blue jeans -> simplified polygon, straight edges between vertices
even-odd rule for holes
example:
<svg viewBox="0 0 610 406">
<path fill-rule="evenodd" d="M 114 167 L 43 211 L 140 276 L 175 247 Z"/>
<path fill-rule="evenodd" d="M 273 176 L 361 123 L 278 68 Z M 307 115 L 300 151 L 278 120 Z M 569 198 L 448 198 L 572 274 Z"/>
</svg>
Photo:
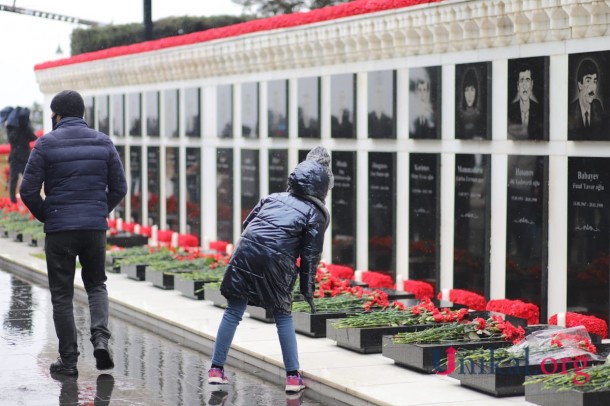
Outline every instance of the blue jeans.
<svg viewBox="0 0 610 406">
<path fill-rule="evenodd" d="M 216 338 L 212 360 L 214 365 L 224 366 L 236 329 L 240 322 L 247 306 L 247 301 L 243 299 L 229 299 Z M 299 365 L 297 344 L 292 315 L 274 312 L 274 316 L 281 348 L 285 370 L 290 371 L 299 370 Z"/>
</svg>

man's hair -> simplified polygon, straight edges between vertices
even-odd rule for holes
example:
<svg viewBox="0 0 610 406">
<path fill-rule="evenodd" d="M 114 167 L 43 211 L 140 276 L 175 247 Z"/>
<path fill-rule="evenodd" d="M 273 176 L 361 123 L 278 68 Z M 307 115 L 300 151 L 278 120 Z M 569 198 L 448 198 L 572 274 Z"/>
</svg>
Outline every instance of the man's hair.
<svg viewBox="0 0 610 406">
<path fill-rule="evenodd" d="M 55 95 L 50 104 L 51 111 L 62 117 L 76 117 L 83 118 L 85 110 L 84 101 L 82 97 L 78 92 L 71 90 L 65 90 Z"/>
<path fill-rule="evenodd" d="M 598 68 L 596 63 L 590 58 L 587 58 L 582 60 L 578 68 L 577 75 L 577 81 L 582 84 L 584 76 L 589 75 L 594 75 L 592 74 L 598 75 Z"/>
<path fill-rule="evenodd" d="M 517 71 L 517 74 L 528 71 L 530 72 L 530 76 L 532 79 L 533 81 L 533 72 L 531 66 L 527 63 L 522 63 L 519 67 Z M 519 79 L 517 75 L 517 77 L 517 82 Z"/>
</svg>

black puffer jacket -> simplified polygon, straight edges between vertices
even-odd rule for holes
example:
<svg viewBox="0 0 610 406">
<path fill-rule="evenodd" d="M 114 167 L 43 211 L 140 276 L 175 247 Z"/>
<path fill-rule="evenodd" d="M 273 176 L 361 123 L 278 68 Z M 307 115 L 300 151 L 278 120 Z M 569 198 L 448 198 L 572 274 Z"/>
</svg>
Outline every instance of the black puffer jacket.
<svg viewBox="0 0 610 406">
<path fill-rule="evenodd" d="M 292 291 L 297 275 L 301 277 L 300 291 L 304 296 L 313 297 L 316 269 L 321 256 L 325 231 L 328 224 L 328 211 L 322 206 L 328 192 L 329 178 L 323 166 L 313 161 L 304 161 L 298 165 L 288 178 L 288 192 L 272 194 L 261 200 L 248 216 L 244 223 L 244 230 L 233 254 L 221 286 L 221 293 L 228 298 L 236 297 L 247 299 L 250 305 L 276 310 L 286 314 L 291 313 Z M 300 257 L 300 269 L 296 265 L 296 260 Z"/>
<path fill-rule="evenodd" d="M 20 188 L 20 193 L 24 203 L 38 220 L 44 223 L 44 232 L 49 233 L 76 230 L 107 230 L 108 226 L 106 218 L 125 196 L 127 189 L 124 170 L 115 146 L 107 135 L 89 128 L 82 118 L 66 117 L 60 120 L 55 129 L 39 138 L 30 155 Z M 45 199 L 40 196 L 41 185 L 44 185 Z"/>
</svg>

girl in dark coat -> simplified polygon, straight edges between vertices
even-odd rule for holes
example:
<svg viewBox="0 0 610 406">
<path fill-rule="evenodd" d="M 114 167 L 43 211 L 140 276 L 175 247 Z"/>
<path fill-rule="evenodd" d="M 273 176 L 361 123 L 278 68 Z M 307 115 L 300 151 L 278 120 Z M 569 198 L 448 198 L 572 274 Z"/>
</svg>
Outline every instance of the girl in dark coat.
<svg viewBox="0 0 610 406">
<path fill-rule="evenodd" d="M 221 293 L 229 300 L 216 337 L 211 368 L 208 373 L 208 379 L 211 384 L 228 384 L 223 367 L 237 327 L 248 304 L 273 310 L 287 375 L 286 392 L 297 392 L 305 388 L 300 373 L 296 337 L 291 314 L 292 290 L 298 275 L 300 282 L 300 291 L 313 308 L 313 295 L 316 271 L 322 252 L 325 231 L 329 223 L 329 215 L 324 203 L 328 191 L 332 184 L 332 173 L 329 167 L 331 158 L 324 147 L 316 147 L 308 154 L 307 159 L 299 164 L 288 177 L 288 192 L 272 194 L 261 200 L 245 220 L 243 232 L 230 261 L 221 286 Z M 300 267 L 295 264 L 300 257 Z"/>
</svg>

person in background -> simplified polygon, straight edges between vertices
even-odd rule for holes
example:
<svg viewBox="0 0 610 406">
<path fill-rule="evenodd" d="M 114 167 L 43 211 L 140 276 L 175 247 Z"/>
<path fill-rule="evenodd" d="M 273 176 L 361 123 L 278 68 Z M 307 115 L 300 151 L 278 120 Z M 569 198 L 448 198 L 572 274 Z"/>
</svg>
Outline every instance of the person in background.
<svg viewBox="0 0 610 406">
<path fill-rule="evenodd" d="M 57 94 L 51 101 L 52 130 L 38 139 L 30 155 L 20 188 L 21 198 L 33 215 L 43 223 L 46 235 L 45 250 L 49 287 L 51 294 L 54 324 L 59 343 L 59 358 L 49 366 L 51 373 L 72 376 L 78 375 L 77 364 L 78 357 L 77 334 L 73 311 L 74 281 L 77 255 L 82 267 L 81 275 L 88 298 L 91 322 L 90 331 L 97 368 L 101 370 L 113 368 L 114 364 L 108 345 L 111 334 L 108 328 L 108 316 L 109 310 L 105 268 L 107 217 L 126 195 L 127 187 L 124 170 L 117 151 L 110 138 L 105 134 L 89 128 L 83 119 L 85 108 L 81 95 L 77 91 L 66 90 Z M 44 200 L 40 192 L 44 184 Z"/>
<path fill-rule="evenodd" d="M 224 365 L 236 330 L 248 305 L 262 307 L 273 311 L 286 372 L 286 393 L 298 392 L 306 388 L 299 371 L 298 349 L 291 311 L 293 287 L 298 275 L 300 291 L 315 313 L 313 301 L 316 271 L 322 252 L 325 231 L 329 224 L 329 214 L 324 202 L 329 189 L 333 187 L 333 176 L 330 167 L 330 157 L 325 147 L 316 147 L 309 152 L 306 160 L 300 163 L 289 176 L 287 192 L 272 194 L 260 200 L 243 223 L 244 230 L 232 256 L 221 285 L 221 293 L 227 298 L 228 304 L 219 327 L 215 342 L 211 368 L 208 372 L 208 383 L 213 384 L 227 384 L 229 380 L 224 373 Z M 301 261 L 297 267 L 297 258 Z"/>
<path fill-rule="evenodd" d="M 37 140 L 30 122 L 30 109 L 19 107 L 14 108 L 8 107 L 0 111 L 0 122 L 5 126 L 10 147 L 10 152 L 8 157 L 9 167 L 9 198 L 12 203 L 16 203 L 17 199 L 16 195 L 19 176 L 23 174 L 30 152 L 30 142 Z"/>
</svg>

